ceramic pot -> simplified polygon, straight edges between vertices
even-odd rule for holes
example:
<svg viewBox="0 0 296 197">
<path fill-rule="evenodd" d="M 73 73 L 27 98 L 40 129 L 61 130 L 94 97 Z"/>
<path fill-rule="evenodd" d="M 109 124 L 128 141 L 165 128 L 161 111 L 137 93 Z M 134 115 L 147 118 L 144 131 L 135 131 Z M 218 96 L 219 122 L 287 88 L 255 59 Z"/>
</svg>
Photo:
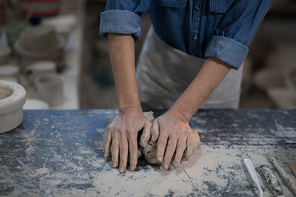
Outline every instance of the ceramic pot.
<svg viewBox="0 0 296 197">
<path fill-rule="evenodd" d="M 53 27 L 49 26 L 38 26 L 36 27 L 35 27 L 28 29 L 21 33 L 20 38 L 24 47 L 31 50 L 39 50 L 51 48 L 56 46 L 58 42 L 56 38 L 56 33 Z"/>
<path fill-rule="evenodd" d="M 0 80 L 4 78 L 13 78 L 17 79 L 17 82 L 19 82 L 20 74 L 20 70 L 18 66 L 14 65 L 7 64 L 7 65 L 0 66 Z"/>
<path fill-rule="evenodd" d="M 49 107 L 48 103 L 47 103 L 44 101 L 37 99 L 27 99 L 25 105 L 23 107 L 24 110 L 45 110 L 49 109 Z"/>
<path fill-rule="evenodd" d="M 10 47 L 7 47 L 0 45 L 0 65 L 6 64 L 8 62 L 11 51 Z"/>
<path fill-rule="evenodd" d="M 24 73 L 26 78 L 32 82 L 34 82 L 37 77 L 45 74 L 56 73 L 57 69 L 57 66 L 55 62 L 51 61 L 38 61 L 31 65 L 26 67 Z"/>
<path fill-rule="evenodd" d="M 44 75 L 38 76 L 35 81 L 35 86 L 36 84 L 37 89 L 40 99 L 44 100 L 46 102 L 51 106 L 56 106 L 61 104 L 64 102 L 63 87 L 63 79 L 61 75 L 55 74 L 46 74 Z"/>
<path fill-rule="evenodd" d="M 23 86 L 20 85 L 16 83 L 7 81 L 0 80 L 0 133 L 2 133 L 7 132 L 15 128 L 22 122 L 23 116 L 23 106 L 26 100 L 26 91 Z"/>
</svg>

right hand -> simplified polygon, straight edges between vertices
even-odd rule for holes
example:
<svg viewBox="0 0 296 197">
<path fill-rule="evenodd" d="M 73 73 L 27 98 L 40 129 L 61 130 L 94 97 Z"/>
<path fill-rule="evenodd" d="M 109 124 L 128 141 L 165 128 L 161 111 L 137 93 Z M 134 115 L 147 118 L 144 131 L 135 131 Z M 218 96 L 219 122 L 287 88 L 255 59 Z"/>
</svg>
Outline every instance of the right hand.
<svg viewBox="0 0 296 197">
<path fill-rule="evenodd" d="M 130 158 L 130 169 L 133 170 L 136 168 L 137 162 L 138 147 L 137 140 L 137 136 L 139 131 L 143 128 L 143 133 L 141 137 L 141 145 L 144 146 L 146 145 L 150 138 L 150 131 L 152 124 L 143 114 L 141 110 L 134 108 L 130 108 L 124 110 L 119 113 L 108 127 L 108 132 L 106 140 L 104 147 L 105 157 L 109 156 L 110 147 L 111 145 L 112 163 L 113 168 L 118 166 L 118 160 L 120 157 L 120 164 L 119 171 L 122 172 L 125 170 L 127 164 L 128 154 L 129 152 Z"/>
</svg>

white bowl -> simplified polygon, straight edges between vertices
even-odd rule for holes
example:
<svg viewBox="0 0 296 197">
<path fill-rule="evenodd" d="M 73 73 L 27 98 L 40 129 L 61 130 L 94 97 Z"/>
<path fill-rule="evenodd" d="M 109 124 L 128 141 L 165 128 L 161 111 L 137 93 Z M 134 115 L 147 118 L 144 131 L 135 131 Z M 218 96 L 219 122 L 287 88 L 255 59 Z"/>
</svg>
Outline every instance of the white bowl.
<svg viewBox="0 0 296 197">
<path fill-rule="evenodd" d="M 23 109 L 28 110 L 44 110 L 49 109 L 49 107 L 48 103 L 47 103 L 44 101 L 37 99 L 27 99 L 26 103 L 24 104 Z"/>
<path fill-rule="evenodd" d="M 29 50 L 28 48 L 24 47 L 23 42 L 22 40 L 17 40 L 14 46 L 14 48 L 17 54 L 20 55 L 25 56 L 33 58 L 44 57 L 50 57 L 52 56 L 60 53 L 63 52 L 64 46 L 65 44 L 64 39 L 62 36 L 58 36 L 57 41 L 53 47 L 44 49 L 42 50 Z"/>
<path fill-rule="evenodd" d="M 23 106 L 26 100 L 26 91 L 22 85 L 12 82 L 0 80 L 0 129 L 0 133 L 3 133 L 11 130 L 15 128 L 22 122 L 23 116 Z"/>
<path fill-rule="evenodd" d="M 37 26 L 39 27 L 35 27 L 28 29 L 21 33 L 20 38 L 20 39 L 22 42 L 24 47 L 28 49 L 35 50 L 45 49 L 50 48 L 55 46 L 56 37 L 56 33 L 54 28 L 50 26 Z"/>
<path fill-rule="evenodd" d="M 42 24 L 43 25 L 50 26 L 54 27 L 57 33 L 71 33 L 73 30 L 77 22 L 77 16 L 69 14 L 70 15 L 60 15 L 58 16 L 45 19 L 43 19 Z"/>
<path fill-rule="evenodd" d="M 11 64 L 8 64 L 0 66 L 0 78 L 7 77 L 9 77 L 16 78 L 18 81 L 20 77 L 20 68 L 16 65 Z"/>
</svg>

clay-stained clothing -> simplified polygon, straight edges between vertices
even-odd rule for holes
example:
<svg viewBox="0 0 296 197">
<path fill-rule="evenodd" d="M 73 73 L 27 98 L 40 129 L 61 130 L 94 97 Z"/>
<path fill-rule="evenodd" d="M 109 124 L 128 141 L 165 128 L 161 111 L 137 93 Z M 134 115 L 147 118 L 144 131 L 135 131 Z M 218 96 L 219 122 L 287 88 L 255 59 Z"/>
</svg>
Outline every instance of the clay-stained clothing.
<svg viewBox="0 0 296 197">
<path fill-rule="evenodd" d="M 178 99 L 196 76 L 203 64 L 205 60 L 202 58 L 195 57 L 187 54 L 165 43 L 156 33 L 152 26 L 148 33 L 140 55 L 136 74 L 138 87 L 139 91 L 140 101 L 143 109 L 154 110 L 168 110 L 174 102 Z M 201 106 L 200 109 L 216 109 L 227 108 L 236 109 L 239 105 L 241 86 L 242 73 L 243 69 L 236 70 L 231 69 L 227 75 L 219 85 L 206 100 Z"/>
</svg>

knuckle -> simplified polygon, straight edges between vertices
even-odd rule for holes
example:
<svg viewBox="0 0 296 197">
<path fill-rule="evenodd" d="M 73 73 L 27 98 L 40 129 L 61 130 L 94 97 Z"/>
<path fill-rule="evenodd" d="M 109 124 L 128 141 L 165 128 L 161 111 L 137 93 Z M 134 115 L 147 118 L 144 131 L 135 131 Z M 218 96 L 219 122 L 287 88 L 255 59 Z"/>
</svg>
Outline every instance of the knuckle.
<svg viewBox="0 0 296 197">
<path fill-rule="evenodd" d="M 113 123 L 109 124 L 108 129 L 109 130 L 113 131 L 115 127 L 115 125 L 116 124 Z"/>
<path fill-rule="evenodd" d="M 193 142 L 191 141 L 188 142 L 188 147 L 192 147 L 193 146 Z"/>
</svg>

